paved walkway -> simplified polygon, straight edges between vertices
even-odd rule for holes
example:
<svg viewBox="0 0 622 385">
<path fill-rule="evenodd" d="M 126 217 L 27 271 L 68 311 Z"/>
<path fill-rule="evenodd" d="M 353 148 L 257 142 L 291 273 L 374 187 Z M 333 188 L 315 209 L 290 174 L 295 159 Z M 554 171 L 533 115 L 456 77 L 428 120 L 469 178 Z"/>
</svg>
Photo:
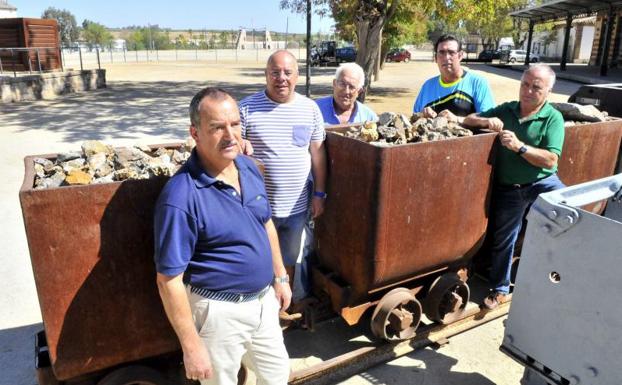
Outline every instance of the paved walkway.
<svg viewBox="0 0 622 385">
<path fill-rule="evenodd" d="M 587 84 L 620 83 L 622 83 L 622 68 L 608 68 L 608 75 L 604 77 L 600 75 L 600 66 L 588 66 L 584 64 L 567 64 L 566 71 L 560 71 L 560 64 L 548 63 L 556 73 L 557 78 Z M 510 68 L 522 72 L 526 66 L 516 64 L 515 65 L 499 66 L 501 67 Z"/>
</svg>

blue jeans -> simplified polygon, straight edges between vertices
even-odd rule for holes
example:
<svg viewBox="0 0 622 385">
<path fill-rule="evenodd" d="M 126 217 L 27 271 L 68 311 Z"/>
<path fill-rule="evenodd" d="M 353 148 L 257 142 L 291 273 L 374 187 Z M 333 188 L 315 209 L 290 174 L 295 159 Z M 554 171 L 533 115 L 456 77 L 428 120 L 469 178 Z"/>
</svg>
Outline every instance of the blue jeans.
<svg viewBox="0 0 622 385">
<path fill-rule="evenodd" d="M 530 185 L 521 188 L 509 187 L 497 185 L 493 187 L 492 199 L 493 217 L 493 238 L 491 254 L 492 264 L 490 274 L 491 287 L 496 292 L 505 294 L 509 293 L 511 276 L 511 267 L 515 244 L 521 229 L 524 215 L 531 205 L 537 198 L 539 194 L 566 187 L 555 173 Z"/>
<path fill-rule="evenodd" d="M 305 238 L 305 228 L 308 222 L 310 212 L 307 211 L 281 218 L 277 217 L 272 218 L 278 235 L 280 248 L 285 267 L 295 267 L 295 276 L 290 278 L 293 284 L 294 291 L 294 299 L 299 299 L 304 297 L 310 292 L 310 278 L 307 259 L 308 253 L 304 253 L 303 250 L 306 242 Z M 298 281 L 299 285 L 295 285 Z"/>
</svg>

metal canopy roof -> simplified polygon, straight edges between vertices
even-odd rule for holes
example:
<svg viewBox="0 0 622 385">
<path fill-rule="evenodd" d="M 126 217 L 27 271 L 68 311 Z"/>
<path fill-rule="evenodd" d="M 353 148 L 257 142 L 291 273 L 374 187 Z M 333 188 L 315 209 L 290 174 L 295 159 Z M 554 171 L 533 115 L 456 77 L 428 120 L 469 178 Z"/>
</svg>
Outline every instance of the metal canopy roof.
<svg viewBox="0 0 622 385">
<path fill-rule="evenodd" d="M 543 5 L 527 8 L 510 13 L 512 17 L 528 19 L 535 22 L 541 22 L 558 19 L 565 18 L 569 15 L 575 17 L 583 17 L 588 16 L 602 10 L 607 10 L 612 6 L 617 6 L 622 5 L 622 0 L 554 0 Z"/>
</svg>

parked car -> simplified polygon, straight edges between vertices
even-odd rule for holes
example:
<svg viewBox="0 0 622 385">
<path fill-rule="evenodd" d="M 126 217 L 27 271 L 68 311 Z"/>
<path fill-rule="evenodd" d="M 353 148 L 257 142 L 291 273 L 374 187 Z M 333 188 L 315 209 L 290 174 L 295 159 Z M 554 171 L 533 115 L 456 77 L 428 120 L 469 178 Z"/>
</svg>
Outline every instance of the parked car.
<svg viewBox="0 0 622 385">
<path fill-rule="evenodd" d="M 313 46 L 310 51 L 310 65 L 312 66 L 316 66 L 320 65 L 321 61 L 321 59 L 319 51 L 316 46 Z"/>
<path fill-rule="evenodd" d="M 483 50 L 478 56 L 478 60 L 481 61 L 485 62 L 489 62 L 493 60 L 496 60 L 501 58 L 501 51 L 499 50 Z"/>
<path fill-rule="evenodd" d="M 401 48 L 396 48 L 389 51 L 386 57 L 386 61 L 389 62 L 409 62 L 411 58 L 411 55 L 409 51 L 405 49 Z"/>
<path fill-rule="evenodd" d="M 335 58 L 337 63 L 348 62 L 354 62 L 356 59 L 357 52 L 356 51 L 353 47 L 344 47 L 342 48 L 337 48 L 335 51 Z"/>
<path fill-rule="evenodd" d="M 526 50 L 510 50 L 508 60 L 511 63 L 520 62 L 524 62 L 527 52 Z M 530 62 L 533 63 L 539 62 L 539 55 L 532 52 L 531 54 L 530 52 Z"/>
</svg>

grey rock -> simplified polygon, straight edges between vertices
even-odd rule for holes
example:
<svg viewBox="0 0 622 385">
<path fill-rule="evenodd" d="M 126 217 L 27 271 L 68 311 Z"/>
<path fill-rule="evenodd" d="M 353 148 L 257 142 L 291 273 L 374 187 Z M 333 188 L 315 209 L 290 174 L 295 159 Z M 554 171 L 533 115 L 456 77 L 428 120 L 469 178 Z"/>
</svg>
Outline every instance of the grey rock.
<svg viewBox="0 0 622 385">
<path fill-rule="evenodd" d="M 62 153 L 58 154 L 56 161 L 57 163 L 61 163 L 70 161 L 76 159 L 81 158 L 82 154 L 83 153 L 77 152 L 64 152 L 66 153 Z"/>
<path fill-rule="evenodd" d="M 81 148 L 84 155 L 88 157 L 95 154 L 100 153 L 110 154 L 113 153 L 112 148 L 99 141 L 94 140 L 90 140 L 82 143 Z"/>
<path fill-rule="evenodd" d="M 93 175 L 97 174 L 99 170 L 106 168 L 107 164 L 107 160 L 106 153 L 100 152 L 98 153 L 94 153 L 87 157 L 87 160 L 89 169 L 89 173 Z"/>
<path fill-rule="evenodd" d="M 380 136 L 382 138 L 386 139 L 387 142 L 392 142 L 399 138 L 398 131 L 399 130 L 395 127 L 387 126 L 378 126 L 377 129 Z"/>
<path fill-rule="evenodd" d="M 80 170 L 84 167 L 85 163 L 85 159 L 78 157 L 80 158 L 74 158 L 68 161 L 67 161 L 60 163 L 60 165 L 65 173 L 68 173 L 73 170 Z"/>
<path fill-rule="evenodd" d="M 38 163 L 34 163 L 34 168 L 36 177 L 42 178 L 45 176 L 45 172 L 43 167 L 42 165 Z"/>
<path fill-rule="evenodd" d="M 103 177 L 95 178 L 92 180 L 91 184 L 99 184 L 110 183 L 115 181 L 115 174 L 112 172 L 107 175 Z"/>
<path fill-rule="evenodd" d="M 391 125 L 394 121 L 397 116 L 398 115 L 392 112 L 385 112 L 381 114 L 380 113 L 378 122 L 377 122 L 379 126 L 384 126 Z"/>
<path fill-rule="evenodd" d="M 592 122 L 599 122 L 606 121 L 607 115 L 599 110 L 593 105 L 581 105 L 574 103 L 551 103 L 553 107 L 562 113 L 564 120 L 568 120 Z"/>
<path fill-rule="evenodd" d="M 65 174 L 61 171 L 59 172 L 55 172 L 48 176 L 43 178 L 39 178 L 35 180 L 35 189 L 40 189 L 55 188 L 60 187 L 63 183 L 65 179 Z"/>
<path fill-rule="evenodd" d="M 167 149 L 166 149 L 162 147 L 159 148 L 153 152 L 153 156 L 158 157 L 159 157 L 165 154 L 169 154 L 168 153 Z"/>
<path fill-rule="evenodd" d="M 399 120 L 400 121 L 402 126 L 406 128 L 408 128 L 412 127 L 412 125 L 409 119 L 406 115 L 402 114 L 399 114 L 398 118 L 395 120 Z"/>
<path fill-rule="evenodd" d="M 115 168 L 127 168 L 130 164 L 134 162 L 143 159 L 147 159 L 151 157 L 141 150 L 135 147 L 131 148 L 123 147 L 115 149 L 113 158 L 114 162 Z"/>
<path fill-rule="evenodd" d="M 433 119 L 432 120 L 432 126 L 430 130 L 437 131 L 441 131 L 447 127 L 448 126 L 448 122 L 447 118 L 439 116 Z"/>
<path fill-rule="evenodd" d="M 175 150 L 173 151 L 172 160 L 177 164 L 181 164 L 185 163 L 190 156 L 191 153 L 186 151 L 182 152 L 178 151 L 179 150 Z"/>
<path fill-rule="evenodd" d="M 35 158 L 33 163 L 41 165 L 46 173 L 50 173 L 55 165 L 54 162 L 50 161 L 49 159 L 43 158 Z"/>
<path fill-rule="evenodd" d="M 142 144 L 138 144 L 134 146 L 134 148 L 140 150 L 141 152 L 148 153 L 149 153 L 153 150 L 148 145 Z"/>
<path fill-rule="evenodd" d="M 187 151 L 191 152 L 194 148 L 196 146 L 196 142 L 195 141 L 192 137 L 188 137 L 182 146 L 183 146 L 184 150 Z"/>
</svg>

